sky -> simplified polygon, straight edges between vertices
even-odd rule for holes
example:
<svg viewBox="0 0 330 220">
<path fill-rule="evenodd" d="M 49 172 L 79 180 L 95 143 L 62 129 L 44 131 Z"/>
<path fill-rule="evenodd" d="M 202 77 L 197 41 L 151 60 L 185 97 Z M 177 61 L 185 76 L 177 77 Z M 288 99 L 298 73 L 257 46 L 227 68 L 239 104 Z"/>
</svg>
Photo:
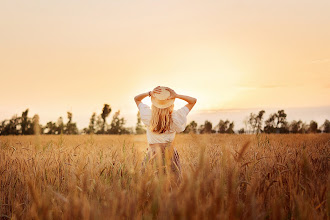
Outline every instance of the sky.
<svg viewBox="0 0 330 220">
<path fill-rule="evenodd" d="M 222 118 L 237 121 L 238 126 L 242 126 L 242 119 L 252 111 L 256 112 L 261 109 L 266 109 L 266 115 L 272 113 L 278 109 L 285 109 L 289 112 L 288 119 L 298 117 L 307 121 L 313 119 L 321 122 L 330 117 L 330 1 L 326 0 L 307 1 L 303 0 L 271 1 L 260 0 L 242 1 L 235 0 L 229 1 L 212 0 L 198 1 L 151 0 L 91 1 L 60 0 L 56 1 L 29 1 L 1 0 L 0 8 L 0 121 L 10 118 L 14 114 L 20 115 L 26 108 L 30 109 L 30 118 L 35 114 L 39 114 L 41 122 L 54 121 L 61 116 L 65 118 L 67 110 L 71 112 L 80 129 L 87 126 L 93 112 L 100 114 L 104 103 L 110 104 L 112 111 L 108 122 L 116 111 L 120 110 L 121 116 L 126 118 L 128 126 L 135 126 L 137 109 L 133 99 L 137 94 L 151 90 L 158 85 L 171 87 L 180 94 L 196 97 L 198 101 L 187 120 L 196 120 L 201 123 L 208 118 L 215 123 Z M 176 109 L 183 106 L 185 102 L 178 100 L 175 104 Z"/>
</svg>

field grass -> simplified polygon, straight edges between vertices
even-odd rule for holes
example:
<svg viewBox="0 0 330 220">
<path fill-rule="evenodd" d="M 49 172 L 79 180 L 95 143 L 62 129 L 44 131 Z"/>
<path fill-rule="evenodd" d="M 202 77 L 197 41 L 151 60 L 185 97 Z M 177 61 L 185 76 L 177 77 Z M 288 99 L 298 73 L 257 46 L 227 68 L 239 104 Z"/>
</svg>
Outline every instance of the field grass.
<svg viewBox="0 0 330 220">
<path fill-rule="evenodd" d="M 227 135 L 213 134 L 197 135 L 176 135 L 175 145 L 180 155 L 183 179 L 179 185 L 170 175 L 156 174 L 154 168 L 150 166 L 143 175 L 140 171 L 147 143 L 145 135 L 100 136 L 95 135 L 67 136 L 16 136 L 0 137 L 0 219 L 329 219 L 330 201 L 329 182 L 330 134 L 284 135 Z"/>
</svg>

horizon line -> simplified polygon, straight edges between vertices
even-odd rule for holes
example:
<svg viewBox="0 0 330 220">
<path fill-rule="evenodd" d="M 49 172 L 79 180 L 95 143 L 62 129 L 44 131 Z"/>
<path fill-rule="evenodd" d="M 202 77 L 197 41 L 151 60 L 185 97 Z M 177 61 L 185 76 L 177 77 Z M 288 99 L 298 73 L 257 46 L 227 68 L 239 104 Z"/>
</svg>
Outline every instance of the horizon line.
<svg viewBox="0 0 330 220">
<path fill-rule="evenodd" d="M 278 108 L 279 110 L 284 109 L 301 109 L 318 108 L 330 108 L 330 105 L 326 105 L 322 106 L 308 106 L 288 107 L 259 107 L 241 108 L 226 108 L 208 109 L 203 109 L 197 110 L 194 112 L 203 113 L 209 113 L 224 112 L 237 111 L 252 110 L 256 110 L 260 109 L 261 110 L 274 109 Z"/>
</svg>

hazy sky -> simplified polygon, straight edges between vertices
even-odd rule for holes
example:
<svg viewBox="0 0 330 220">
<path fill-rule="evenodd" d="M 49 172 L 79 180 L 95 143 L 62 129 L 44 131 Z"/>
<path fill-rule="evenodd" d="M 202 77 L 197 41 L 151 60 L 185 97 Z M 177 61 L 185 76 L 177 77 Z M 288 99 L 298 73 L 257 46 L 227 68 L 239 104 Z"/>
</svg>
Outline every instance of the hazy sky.
<svg viewBox="0 0 330 220">
<path fill-rule="evenodd" d="M 36 113 L 40 115 L 42 124 L 50 120 L 54 121 L 60 116 L 66 117 L 66 112 L 71 111 L 80 128 L 86 126 L 93 111 L 100 113 L 104 103 L 109 103 L 114 111 L 121 110 L 121 114 L 128 119 L 128 125 L 134 125 L 137 111 L 133 98 L 139 93 L 151 90 L 154 86 L 163 85 L 171 87 L 180 93 L 197 97 L 198 102 L 191 114 L 204 114 L 206 110 L 223 111 L 235 109 L 264 108 L 310 108 L 330 106 L 330 0 L 307 1 L 303 0 L 270 1 L 266 0 L 245 1 L 192 1 L 151 0 L 81 1 L 64 0 L 50 1 L 27 1 L 1 0 L 0 8 L 0 120 L 19 114 L 26 108 L 30 108 L 31 116 Z M 184 102 L 178 102 L 177 107 L 181 106 Z"/>
</svg>

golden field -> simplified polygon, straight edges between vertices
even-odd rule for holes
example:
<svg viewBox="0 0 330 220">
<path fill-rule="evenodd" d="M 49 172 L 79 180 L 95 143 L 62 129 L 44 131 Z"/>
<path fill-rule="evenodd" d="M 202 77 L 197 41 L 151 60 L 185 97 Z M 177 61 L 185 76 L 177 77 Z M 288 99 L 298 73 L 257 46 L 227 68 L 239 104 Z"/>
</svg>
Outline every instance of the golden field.
<svg viewBox="0 0 330 220">
<path fill-rule="evenodd" d="M 329 219 L 330 204 L 329 179 L 330 134 L 280 135 L 235 135 L 205 134 L 201 135 L 183 134 L 177 136 L 174 143 L 179 153 L 182 167 L 182 180 L 180 184 L 174 181 L 170 174 L 155 173 L 155 167 L 149 166 L 145 173 L 140 173 L 141 165 L 147 145 L 146 135 L 116 135 L 44 136 L 0 136 L 0 219 Z"/>
</svg>

